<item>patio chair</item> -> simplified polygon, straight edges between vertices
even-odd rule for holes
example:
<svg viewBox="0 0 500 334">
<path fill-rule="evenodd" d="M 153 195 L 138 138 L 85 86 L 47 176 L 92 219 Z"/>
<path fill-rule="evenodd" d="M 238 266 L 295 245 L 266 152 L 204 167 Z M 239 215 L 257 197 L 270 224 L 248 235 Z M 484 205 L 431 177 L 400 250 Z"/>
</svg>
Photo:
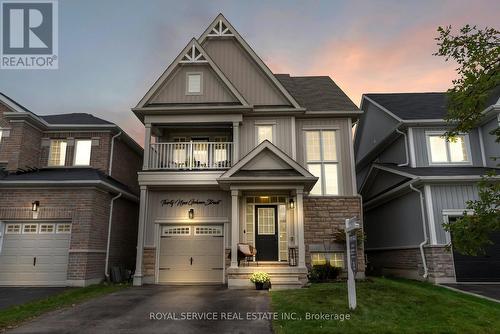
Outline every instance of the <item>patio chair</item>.
<svg viewBox="0 0 500 334">
<path fill-rule="evenodd" d="M 243 243 L 239 243 L 238 246 L 238 267 L 240 264 L 241 259 L 244 259 L 248 266 L 250 261 L 256 256 L 257 252 L 256 248 L 249 244 Z M 258 267 L 258 261 L 256 261 L 257 265 Z"/>
</svg>

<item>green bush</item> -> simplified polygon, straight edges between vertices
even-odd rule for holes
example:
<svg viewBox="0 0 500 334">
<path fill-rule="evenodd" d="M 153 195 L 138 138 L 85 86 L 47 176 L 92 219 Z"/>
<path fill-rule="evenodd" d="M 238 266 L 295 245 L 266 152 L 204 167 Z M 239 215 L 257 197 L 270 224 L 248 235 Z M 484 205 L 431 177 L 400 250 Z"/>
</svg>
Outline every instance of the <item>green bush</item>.
<svg viewBox="0 0 500 334">
<path fill-rule="evenodd" d="M 309 270 L 308 277 L 309 281 L 317 283 L 320 282 L 326 282 L 336 280 L 341 273 L 343 269 L 339 267 L 334 267 L 328 263 L 321 265 L 315 265 Z"/>
</svg>

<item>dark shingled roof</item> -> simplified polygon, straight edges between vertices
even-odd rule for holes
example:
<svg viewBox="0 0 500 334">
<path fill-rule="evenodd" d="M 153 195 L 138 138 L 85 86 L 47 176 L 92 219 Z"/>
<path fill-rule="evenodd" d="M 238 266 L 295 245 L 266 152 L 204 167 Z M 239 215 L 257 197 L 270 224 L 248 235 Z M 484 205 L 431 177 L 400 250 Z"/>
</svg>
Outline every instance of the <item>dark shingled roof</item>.
<svg viewBox="0 0 500 334">
<path fill-rule="evenodd" d="M 351 100 L 336 84 L 329 76 L 307 76 L 293 77 L 288 74 L 275 74 L 275 76 L 285 88 L 296 100 L 301 106 L 311 111 L 358 111 L 359 109 Z"/>
<path fill-rule="evenodd" d="M 57 181 L 102 181 L 110 184 L 124 191 L 134 194 L 134 192 L 128 187 L 120 182 L 98 170 L 93 168 L 44 168 L 37 170 L 6 174 L 0 174 L 0 181 L 23 181 L 27 182 L 32 181 L 41 181 L 54 182 L 54 185 L 57 185 Z"/>
<path fill-rule="evenodd" d="M 416 176 L 444 176 L 442 177 L 451 176 L 477 176 L 486 175 L 489 171 L 493 171 L 500 175 L 500 169 L 496 168 L 478 167 L 458 167 L 454 166 L 450 167 L 418 167 L 414 168 L 410 167 L 399 166 L 392 164 L 379 164 L 378 165 L 384 166 L 395 170 Z"/>
<path fill-rule="evenodd" d="M 435 119 L 443 119 L 447 112 L 447 97 L 445 92 L 432 92 L 430 93 L 409 93 L 365 94 L 365 96 L 373 100 L 387 109 L 392 113 L 404 120 Z"/>
<path fill-rule="evenodd" d="M 40 115 L 38 116 L 48 123 L 53 124 L 57 124 L 92 125 L 115 125 L 112 123 L 107 121 L 89 114 L 85 113 L 71 113 L 67 114 L 47 115 Z"/>
</svg>

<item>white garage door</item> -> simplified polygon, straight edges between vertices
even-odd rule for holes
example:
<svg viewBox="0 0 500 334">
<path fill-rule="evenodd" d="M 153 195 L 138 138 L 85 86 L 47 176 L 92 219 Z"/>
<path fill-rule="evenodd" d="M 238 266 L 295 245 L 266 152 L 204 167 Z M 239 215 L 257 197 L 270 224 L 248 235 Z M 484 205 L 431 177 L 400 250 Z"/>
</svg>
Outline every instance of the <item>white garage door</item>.
<svg viewBox="0 0 500 334">
<path fill-rule="evenodd" d="M 24 223 L 8 223 L 4 224 L 0 249 L 0 285 L 48 285 L 53 286 L 62 285 L 66 285 L 66 281 L 68 261 L 68 252 L 70 242 L 71 224 L 67 223 L 37 222 L 28 222 Z"/>
<path fill-rule="evenodd" d="M 161 233 L 159 264 L 159 283 L 223 283 L 223 267 L 224 263 L 223 252 L 223 227 L 216 225 L 210 226 L 163 226 Z"/>
</svg>

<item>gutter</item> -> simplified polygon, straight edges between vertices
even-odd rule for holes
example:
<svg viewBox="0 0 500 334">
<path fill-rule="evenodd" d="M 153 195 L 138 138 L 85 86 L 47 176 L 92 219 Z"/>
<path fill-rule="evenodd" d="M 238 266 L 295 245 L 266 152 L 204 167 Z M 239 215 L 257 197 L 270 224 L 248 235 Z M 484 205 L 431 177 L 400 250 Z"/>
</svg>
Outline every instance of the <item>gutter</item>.
<svg viewBox="0 0 500 334">
<path fill-rule="evenodd" d="M 122 133 L 122 131 L 119 131 L 117 134 L 112 137 L 111 142 L 110 162 L 109 165 L 108 175 L 111 177 L 112 171 L 113 160 L 114 150 L 114 143 L 115 139 L 121 135 Z"/>
<path fill-rule="evenodd" d="M 118 193 L 118 195 L 112 198 L 110 204 L 110 211 L 108 223 L 107 248 L 106 246 L 105 270 L 105 276 L 107 281 L 110 281 L 109 268 L 109 253 L 110 249 L 111 233 L 112 222 L 113 212 L 114 201 L 121 197 L 123 193 Z"/>
<path fill-rule="evenodd" d="M 425 211 L 424 202 L 424 196 L 422 192 L 413 186 L 413 181 L 409 186 L 412 190 L 418 193 L 419 193 L 420 199 L 421 208 L 422 220 L 422 224 L 424 236 L 424 239 L 419 245 L 424 271 L 423 277 L 426 278 L 428 277 L 428 270 L 423 246 L 428 243 L 428 239 L 426 227 Z"/>
<path fill-rule="evenodd" d="M 406 159 L 405 163 L 399 164 L 396 166 L 400 167 L 404 167 L 408 166 L 409 162 L 408 144 L 407 135 L 406 133 L 401 131 L 400 131 L 397 127 L 396 132 L 403 135 L 404 136 L 405 148 L 405 153 Z"/>
</svg>

